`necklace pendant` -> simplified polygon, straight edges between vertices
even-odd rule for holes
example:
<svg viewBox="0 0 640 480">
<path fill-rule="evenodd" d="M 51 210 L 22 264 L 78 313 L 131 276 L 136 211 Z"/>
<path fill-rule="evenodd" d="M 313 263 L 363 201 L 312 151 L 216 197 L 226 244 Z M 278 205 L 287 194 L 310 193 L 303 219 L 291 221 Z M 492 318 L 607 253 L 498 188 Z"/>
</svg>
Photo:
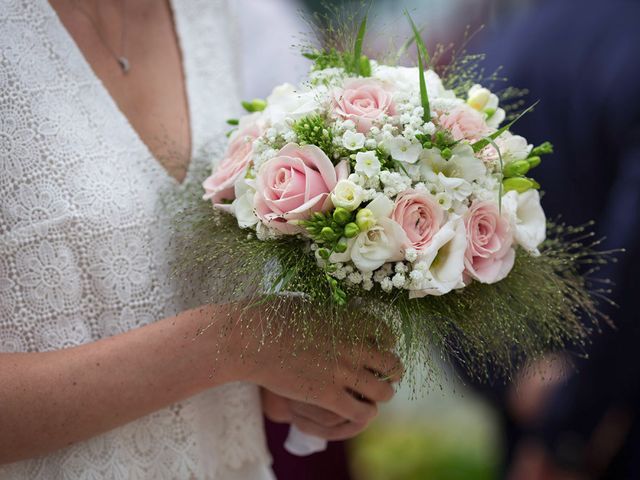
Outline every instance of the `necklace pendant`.
<svg viewBox="0 0 640 480">
<path fill-rule="evenodd" d="M 128 73 L 130 69 L 130 64 L 127 58 L 123 56 L 117 58 L 117 60 L 124 74 Z"/>
</svg>

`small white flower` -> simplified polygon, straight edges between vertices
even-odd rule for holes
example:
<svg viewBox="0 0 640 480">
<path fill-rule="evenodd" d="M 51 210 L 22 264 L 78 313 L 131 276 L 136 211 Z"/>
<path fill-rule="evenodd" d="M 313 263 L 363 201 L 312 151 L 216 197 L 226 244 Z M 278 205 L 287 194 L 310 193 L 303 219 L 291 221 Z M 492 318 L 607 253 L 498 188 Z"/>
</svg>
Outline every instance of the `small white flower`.
<svg viewBox="0 0 640 480">
<path fill-rule="evenodd" d="M 378 146 L 376 140 L 374 139 L 367 139 L 365 142 L 365 147 L 370 150 L 375 150 L 377 147 Z"/>
<path fill-rule="evenodd" d="M 363 148 L 365 144 L 365 135 L 361 133 L 348 130 L 343 136 L 343 145 L 346 149 L 354 151 L 359 150 Z"/>
<path fill-rule="evenodd" d="M 349 180 L 342 180 L 339 181 L 331 194 L 331 198 L 334 206 L 343 208 L 349 211 L 353 211 L 363 202 L 364 198 L 363 191 L 361 187 L 355 183 Z"/>
<path fill-rule="evenodd" d="M 370 151 L 366 152 L 361 152 L 357 153 L 356 158 L 356 162 L 355 171 L 359 173 L 364 173 L 368 177 L 372 177 L 379 173 L 381 165 L 378 159 L 375 151 Z"/>
<path fill-rule="evenodd" d="M 373 280 L 377 283 L 381 283 L 386 277 L 387 279 L 387 272 L 384 271 L 384 269 L 379 269 L 373 273 Z"/>
<path fill-rule="evenodd" d="M 452 204 L 452 199 L 450 195 L 448 193 L 444 192 L 440 192 L 435 195 L 435 199 L 438 204 L 445 210 L 449 210 L 451 208 Z"/>
<path fill-rule="evenodd" d="M 382 280 L 381 285 L 382 290 L 388 293 L 389 292 L 391 291 L 393 287 L 393 283 L 392 280 L 387 277 Z"/>
<path fill-rule="evenodd" d="M 432 135 L 435 133 L 436 129 L 435 125 L 431 122 L 427 122 L 422 128 L 424 133 L 428 135 Z"/>
<path fill-rule="evenodd" d="M 348 281 L 354 284 L 358 284 L 362 282 L 363 279 L 362 278 L 361 274 L 358 272 L 352 272 L 354 273 L 350 273 L 347 278 Z"/>
<path fill-rule="evenodd" d="M 424 278 L 424 274 L 422 270 L 413 270 L 409 275 L 410 278 L 414 283 L 419 284 L 422 282 Z"/>
<path fill-rule="evenodd" d="M 350 120 L 346 120 L 342 123 L 342 127 L 346 130 L 355 130 L 356 126 L 354 121 Z"/>
<path fill-rule="evenodd" d="M 342 280 L 346 278 L 347 274 L 347 273 L 344 268 L 339 268 L 331 275 L 335 278 L 339 280 Z"/>
<path fill-rule="evenodd" d="M 401 273 L 396 273 L 392 278 L 392 280 L 393 286 L 399 289 L 404 287 L 406 280 L 406 279 L 405 275 Z"/>
<path fill-rule="evenodd" d="M 363 279 L 362 286 L 362 287 L 365 291 L 369 291 L 373 288 L 374 284 L 372 280 L 370 279 Z"/>
<path fill-rule="evenodd" d="M 405 273 L 408 271 L 408 267 L 402 262 L 397 262 L 394 269 L 396 273 Z"/>
<path fill-rule="evenodd" d="M 405 258 L 408 262 L 413 263 L 417 259 L 418 255 L 418 253 L 416 249 L 412 248 L 408 248 L 405 252 Z"/>
<path fill-rule="evenodd" d="M 422 146 L 419 144 L 415 144 L 403 137 L 397 137 L 388 143 L 389 152 L 394 160 L 396 160 L 407 163 L 414 163 L 417 161 L 422 150 Z"/>
</svg>

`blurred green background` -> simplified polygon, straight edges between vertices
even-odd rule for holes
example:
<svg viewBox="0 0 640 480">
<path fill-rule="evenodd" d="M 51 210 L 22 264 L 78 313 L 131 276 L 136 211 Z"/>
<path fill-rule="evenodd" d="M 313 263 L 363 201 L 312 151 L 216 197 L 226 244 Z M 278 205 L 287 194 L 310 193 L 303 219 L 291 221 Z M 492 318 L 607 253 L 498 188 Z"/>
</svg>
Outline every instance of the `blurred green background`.
<svg viewBox="0 0 640 480">
<path fill-rule="evenodd" d="M 414 394 L 408 387 L 401 388 L 393 402 L 383 408 L 378 419 L 367 431 L 349 444 L 349 450 L 352 473 L 357 480 L 422 480 L 427 479 L 450 480 L 491 480 L 499 477 L 501 439 L 496 427 L 497 419 L 489 406 L 462 385 L 449 381 L 443 385 L 434 387 L 431 391 Z"/>
</svg>

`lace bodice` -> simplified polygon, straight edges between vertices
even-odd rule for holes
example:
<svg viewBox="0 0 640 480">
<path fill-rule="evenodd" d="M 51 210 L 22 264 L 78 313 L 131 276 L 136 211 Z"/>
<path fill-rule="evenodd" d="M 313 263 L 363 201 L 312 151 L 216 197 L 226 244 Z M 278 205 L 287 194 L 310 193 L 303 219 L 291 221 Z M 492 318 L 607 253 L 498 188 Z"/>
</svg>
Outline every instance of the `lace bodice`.
<svg viewBox="0 0 640 480">
<path fill-rule="evenodd" d="M 164 195 L 182 187 L 155 160 L 94 73 L 46 0 L 7 0 L 0 9 L 0 352 L 44 351 L 82 344 L 138 327 L 175 313 L 182 308 L 176 286 L 170 282 L 169 249 L 170 219 L 160 205 Z M 17 479 L 249 479 L 270 479 L 257 387 L 246 384 L 234 384 L 211 390 L 98 437 L 44 457 L 0 467 L 0 478 Z M 237 100 L 232 36 L 234 29 L 225 0 L 174 0 L 172 5 L 182 51 L 190 110 L 194 158 L 185 182 L 193 181 L 197 164 L 215 157 L 224 145 L 224 119 L 231 117 Z"/>
</svg>

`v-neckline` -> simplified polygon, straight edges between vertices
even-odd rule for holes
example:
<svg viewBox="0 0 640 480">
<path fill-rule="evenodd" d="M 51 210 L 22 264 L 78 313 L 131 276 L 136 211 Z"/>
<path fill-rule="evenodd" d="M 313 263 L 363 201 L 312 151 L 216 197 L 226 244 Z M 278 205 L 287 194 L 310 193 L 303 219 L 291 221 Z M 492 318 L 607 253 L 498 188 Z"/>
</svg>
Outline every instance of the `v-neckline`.
<svg viewBox="0 0 640 480">
<path fill-rule="evenodd" d="M 59 27 L 71 43 L 75 53 L 90 73 L 92 79 L 96 81 L 105 96 L 109 99 L 112 107 L 125 123 L 128 129 L 139 145 L 143 149 L 154 168 L 160 171 L 163 177 L 176 187 L 182 187 L 189 181 L 195 162 L 196 153 L 199 147 L 198 140 L 195 131 L 192 103 L 193 93 L 189 87 L 186 57 L 186 51 L 180 31 L 178 15 L 180 15 L 175 0 L 167 0 L 171 11 L 174 33 L 180 54 L 180 63 L 183 80 L 185 98 L 187 106 L 187 114 L 189 123 L 190 149 L 188 164 L 182 181 L 171 175 L 147 145 L 101 79 L 96 73 L 91 64 L 87 59 L 72 35 L 67 29 L 55 9 L 48 0 L 43 0 L 57 21 Z"/>
</svg>

